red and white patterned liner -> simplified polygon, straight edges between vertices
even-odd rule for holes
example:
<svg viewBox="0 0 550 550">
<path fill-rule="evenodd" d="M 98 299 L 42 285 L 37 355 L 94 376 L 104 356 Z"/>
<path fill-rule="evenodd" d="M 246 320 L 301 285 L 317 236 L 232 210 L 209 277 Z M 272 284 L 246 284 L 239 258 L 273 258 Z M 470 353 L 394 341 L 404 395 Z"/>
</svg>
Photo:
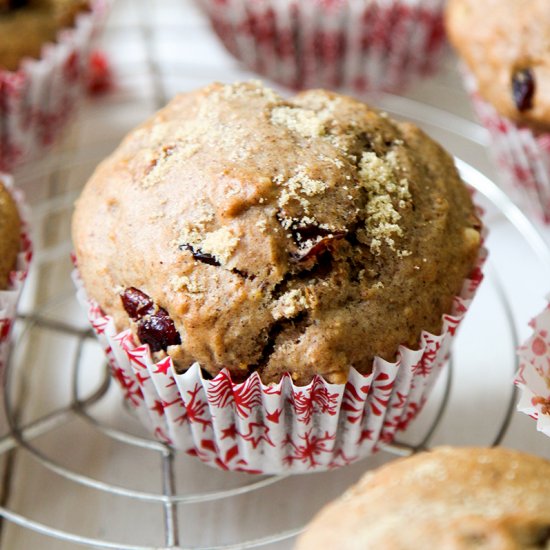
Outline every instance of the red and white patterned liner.
<svg viewBox="0 0 550 550">
<path fill-rule="evenodd" d="M 512 121 L 500 115 L 493 106 L 482 98 L 478 92 L 474 77 L 464 70 L 464 81 L 472 100 L 474 109 L 483 126 L 488 130 L 490 138 L 489 151 L 499 171 L 500 179 L 503 187 L 516 203 L 550 225 L 550 133 L 535 133 L 528 128 L 518 126 Z"/>
<path fill-rule="evenodd" d="M 460 297 L 455 297 L 452 314 L 444 315 L 441 336 L 423 332 L 417 350 L 400 347 L 397 362 L 391 363 L 376 357 L 371 375 L 363 375 L 352 369 L 346 384 L 330 384 L 318 376 L 307 386 L 295 386 L 290 376 L 286 374 L 278 384 L 264 385 L 256 372 L 243 383 L 232 383 L 229 372 L 224 370 L 211 380 L 204 379 L 199 365 L 195 364 L 183 374 L 176 374 L 170 356 L 157 362 L 152 359 L 147 345 L 137 345 L 129 329 L 117 334 L 112 318 L 105 316 L 97 305 L 88 299 L 77 271 L 74 275 L 80 301 L 87 309 L 89 319 L 107 355 L 113 376 L 122 388 L 125 399 L 159 440 L 199 458 L 206 463 L 223 469 L 267 474 L 321 471 L 349 464 L 377 450 L 381 443 L 391 442 L 396 432 L 405 428 L 421 409 L 438 374 L 447 360 L 452 339 L 482 278 L 481 267 L 487 254 L 483 249 L 470 279 L 466 280 Z"/>
<path fill-rule="evenodd" d="M 288 87 L 301 89 L 313 87 L 348 89 L 360 92 L 370 90 L 398 91 L 416 77 L 433 73 L 439 65 L 444 51 L 445 39 L 443 19 L 444 0 L 310 0 L 302 2 L 295 0 L 196 0 L 210 19 L 213 28 L 228 51 L 252 70 Z"/>
<path fill-rule="evenodd" d="M 537 429 L 550 437 L 550 302 L 546 307 L 530 324 L 533 329 L 533 333 L 530 337 L 518 350 L 520 366 L 515 381 L 516 385 L 521 389 L 521 396 L 518 405 L 518 410 L 527 414 L 537 420 Z"/>
<path fill-rule="evenodd" d="M 41 59 L 24 59 L 18 71 L 0 70 L 0 170 L 10 170 L 21 162 L 32 158 L 53 142 L 72 115 L 85 89 L 89 52 L 92 39 L 102 20 L 109 0 L 91 0 L 91 11 L 79 15 L 73 28 L 63 30 L 59 33 L 57 42 L 43 45 Z"/>
<path fill-rule="evenodd" d="M 7 357 L 9 349 L 10 336 L 16 313 L 17 304 L 27 275 L 32 256 L 32 243 L 30 238 L 28 222 L 28 210 L 25 204 L 23 195 L 20 190 L 13 187 L 13 181 L 11 177 L 5 174 L 0 173 L 0 180 L 8 189 L 16 201 L 22 222 L 21 233 L 21 249 L 17 259 L 16 269 L 10 273 L 9 280 L 9 287 L 5 290 L 0 290 L 0 376 L 3 371 Z"/>
</svg>

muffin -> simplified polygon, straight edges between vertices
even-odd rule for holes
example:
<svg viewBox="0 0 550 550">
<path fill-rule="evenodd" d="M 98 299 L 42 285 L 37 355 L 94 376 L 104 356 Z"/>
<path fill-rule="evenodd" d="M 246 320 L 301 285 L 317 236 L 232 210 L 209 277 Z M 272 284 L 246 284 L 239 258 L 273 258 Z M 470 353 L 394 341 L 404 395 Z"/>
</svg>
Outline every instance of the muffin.
<svg viewBox="0 0 550 550">
<path fill-rule="evenodd" d="M 0 181 L 0 291 L 8 289 L 9 277 L 10 273 L 15 269 L 17 257 L 20 249 L 20 236 L 21 222 L 15 201 L 1 180 Z"/>
<path fill-rule="evenodd" d="M 104 11 L 105 0 L 5 0 L 0 3 L 0 102 L 1 131 L 0 152 L 0 169 L 9 170 L 25 159 L 30 159 L 54 141 L 68 120 L 84 90 L 86 82 L 90 42 Z"/>
<path fill-rule="evenodd" d="M 32 249 L 27 226 L 21 215 L 24 208 L 21 192 L 13 190 L 11 177 L 0 174 L 0 373 L 2 369 L 7 356 L 9 339 L 16 312 L 16 307 L 28 269 L 32 254 Z"/>
<path fill-rule="evenodd" d="M 521 392 L 521 396 L 517 409 L 527 414 L 537 421 L 537 429 L 546 435 L 550 437 L 550 303 L 532 320 L 531 325 L 533 331 L 529 338 L 521 345 L 518 351 L 519 359 L 519 368 L 515 382 Z"/>
<path fill-rule="evenodd" d="M 529 550 L 550 548 L 550 462 L 542 458 L 503 448 L 459 448 L 444 447 L 393 462 L 367 474 L 338 500 L 328 505 L 315 517 L 297 543 L 296 550 L 316 550 L 334 548 L 345 550 L 359 549 L 416 550 L 435 548 L 442 550 Z"/>
<path fill-rule="evenodd" d="M 345 389 L 372 377 L 387 394 L 375 408 L 386 412 L 394 382 L 399 379 L 402 395 L 409 395 L 414 369 L 427 377 L 445 360 L 449 337 L 465 307 L 455 297 L 468 298 L 479 281 L 480 223 L 468 191 L 459 178 L 450 156 L 416 127 L 394 121 L 351 98 L 319 90 L 304 92 L 287 101 L 257 82 L 228 85 L 217 84 L 179 96 L 145 124 L 129 134 L 120 147 L 97 169 L 78 199 L 73 220 L 73 238 L 80 277 L 91 301 L 99 307 L 90 309 L 93 323 L 104 328 L 105 316 L 112 319 L 114 334 L 123 333 L 151 350 L 153 363 L 167 361 L 173 377 L 202 375 L 209 387 L 227 379 L 234 385 L 252 383 L 267 389 L 292 383 L 295 391 L 305 395 L 323 390 L 337 403 Z M 415 402 L 423 400 L 423 384 L 417 381 Z M 308 409 L 312 398 L 295 406 Z"/>
<path fill-rule="evenodd" d="M 533 0 L 528 5 L 514 0 L 489 0 L 482 2 L 471 0 L 450 0 L 447 11 L 447 26 L 450 38 L 466 67 L 466 84 L 472 95 L 474 107 L 481 121 L 488 129 L 490 136 L 490 149 L 502 177 L 502 183 L 521 205 L 534 212 L 546 222 L 550 221 L 550 84 L 550 20 L 547 1 Z"/>
<path fill-rule="evenodd" d="M 316 87 L 351 89 L 357 92 L 372 91 L 399 91 L 417 79 L 433 72 L 440 64 L 445 42 L 443 19 L 443 0 L 392 0 L 381 2 L 374 0 L 360 1 L 354 0 L 297 2 L 273 0 L 228 0 L 221 2 L 214 0 L 198 0 L 210 21 L 215 32 L 229 52 L 250 69 L 285 86 L 297 89 Z"/>
<path fill-rule="evenodd" d="M 60 30 L 74 25 L 77 15 L 83 11 L 88 11 L 89 3 L 84 0 L 60 0 L 6 1 L 0 2 L 0 34 L 3 38 L 0 42 L 0 68 L 16 72 L 22 59 L 27 58 L 39 58 L 44 44 L 56 41 L 57 34 Z"/>
</svg>

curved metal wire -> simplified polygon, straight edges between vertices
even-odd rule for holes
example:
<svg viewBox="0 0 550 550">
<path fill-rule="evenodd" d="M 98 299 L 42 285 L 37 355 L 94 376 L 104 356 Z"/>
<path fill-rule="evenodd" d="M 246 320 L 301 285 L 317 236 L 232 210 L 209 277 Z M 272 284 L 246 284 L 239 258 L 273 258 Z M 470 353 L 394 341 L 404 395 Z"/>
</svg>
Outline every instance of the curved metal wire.
<svg viewBox="0 0 550 550">
<path fill-rule="evenodd" d="M 518 328 L 513 315 L 510 302 L 497 271 L 493 267 L 489 261 L 487 268 L 494 283 L 494 287 L 499 297 L 505 313 L 508 323 L 511 329 L 511 337 L 512 339 L 511 346 L 513 358 L 513 368 L 512 377 L 516 373 L 519 366 L 519 358 L 515 352 L 520 343 L 519 338 Z M 510 394 L 505 412 L 496 435 L 491 446 L 496 446 L 500 444 L 505 436 L 512 419 L 517 395 L 517 389 L 514 384 L 510 384 Z"/>
<path fill-rule="evenodd" d="M 0 507 L 0 516 L 20 526 L 50 537 L 54 537 L 60 540 L 77 544 L 83 546 L 98 548 L 118 550 L 239 550 L 244 549 L 257 548 L 290 539 L 297 536 L 303 531 L 303 527 L 285 531 L 276 534 L 236 543 L 203 547 L 184 547 L 172 545 L 161 547 L 142 546 L 133 544 L 129 545 L 124 543 L 119 543 L 77 535 L 63 530 L 51 527 L 23 516 L 4 507 Z"/>
</svg>

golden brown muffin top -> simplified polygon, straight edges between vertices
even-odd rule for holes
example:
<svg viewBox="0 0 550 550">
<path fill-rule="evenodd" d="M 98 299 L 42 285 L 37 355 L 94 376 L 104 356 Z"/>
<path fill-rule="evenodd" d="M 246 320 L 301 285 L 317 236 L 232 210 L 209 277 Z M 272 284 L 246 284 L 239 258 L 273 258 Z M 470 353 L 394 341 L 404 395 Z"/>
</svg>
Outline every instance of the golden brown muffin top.
<svg viewBox="0 0 550 550">
<path fill-rule="evenodd" d="M 451 41 L 475 77 L 481 96 L 491 103 L 504 116 L 537 129 L 550 130 L 550 5 L 548 0 L 450 0 L 447 9 L 447 27 Z"/>
<path fill-rule="evenodd" d="M 400 344 L 416 346 L 421 330 L 440 331 L 442 314 L 450 311 L 452 301 L 472 269 L 480 246 L 479 224 L 470 197 L 449 156 L 414 125 L 394 122 L 355 99 L 320 90 L 304 92 L 288 100 L 255 82 L 230 85 L 215 84 L 178 97 L 146 123 L 129 134 L 117 150 L 97 168 L 78 201 L 73 221 L 73 236 L 81 274 L 90 296 L 114 319 L 119 330 L 132 326 L 139 340 L 151 344 L 154 352 L 168 351 L 180 373 L 196 361 L 212 376 L 226 366 L 237 380 L 258 369 L 265 382 L 277 381 L 287 371 L 302 385 L 319 373 L 332 382 L 344 382 L 350 367 L 370 373 L 374 355 L 393 359 Z"/>
<path fill-rule="evenodd" d="M 297 543 L 296 550 L 320 550 L 337 548 L 341 550 L 538 550 L 550 549 L 550 462 L 541 458 L 502 448 L 458 448 L 444 447 L 404 459 L 400 459 L 367 474 L 340 498 L 327 506 L 315 517 Z"/>
<path fill-rule="evenodd" d="M 17 256 L 20 249 L 20 239 L 21 223 L 16 205 L 11 195 L 0 179 L 0 290 L 5 290 L 8 285 L 9 274 L 15 268 Z"/>
<path fill-rule="evenodd" d="M 59 30 L 72 26 L 78 14 L 88 9 L 90 4 L 88 0 L 0 0 L 0 68 L 15 71 L 23 58 L 39 58 L 42 46 L 46 43 L 55 41 Z"/>
</svg>

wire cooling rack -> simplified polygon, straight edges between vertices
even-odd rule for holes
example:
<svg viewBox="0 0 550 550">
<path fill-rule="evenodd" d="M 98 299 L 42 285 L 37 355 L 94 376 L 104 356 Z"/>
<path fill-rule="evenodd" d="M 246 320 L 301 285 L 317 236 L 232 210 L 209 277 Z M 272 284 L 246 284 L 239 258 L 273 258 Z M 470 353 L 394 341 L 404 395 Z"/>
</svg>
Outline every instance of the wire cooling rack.
<svg viewBox="0 0 550 550">
<path fill-rule="evenodd" d="M 515 394 L 511 380 L 516 367 L 515 348 L 528 332 L 527 321 L 542 305 L 550 270 L 549 247 L 532 224 L 482 172 L 490 171 L 485 158 L 484 131 L 461 116 L 463 100 L 447 76 L 414 92 L 416 98 L 443 99 L 459 105 L 454 114 L 430 106 L 426 100 L 387 96 L 376 98 L 377 104 L 396 116 L 414 120 L 458 156 L 457 163 L 465 180 L 475 188 L 489 227 L 486 278 L 461 329 L 453 354 L 422 414 L 397 441 L 378 454 L 343 469 L 319 474 L 296 476 L 255 476 L 217 471 L 150 439 L 124 405 L 108 375 L 100 348 L 75 301 L 71 281 L 69 225 L 72 204 L 93 168 L 118 142 L 123 134 L 165 102 L 175 91 L 189 89 L 211 81 L 250 77 L 219 49 L 206 24 L 185 0 L 163 0 L 162 9 L 152 0 L 118 0 L 103 39 L 119 75 L 117 92 L 98 103 L 87 105 L 72 132 L 54 153 L 16 176 L 31 199 L 38 251 L 16 328 L 16 341 L 4 376 L 5 434 L 0 439 L 0 463 L 5 474 L 0 504 L 1 548 L 58 550 L 81 547 L 128 549 L 184 549 L 291 548 L 295 536 L 321 506 L 342 492 L 366 470 L 391 459 L 440 444 L 507 444 L 549 456 L 547 446 L 526 416 L 514 414 Z"/>
</svg>

